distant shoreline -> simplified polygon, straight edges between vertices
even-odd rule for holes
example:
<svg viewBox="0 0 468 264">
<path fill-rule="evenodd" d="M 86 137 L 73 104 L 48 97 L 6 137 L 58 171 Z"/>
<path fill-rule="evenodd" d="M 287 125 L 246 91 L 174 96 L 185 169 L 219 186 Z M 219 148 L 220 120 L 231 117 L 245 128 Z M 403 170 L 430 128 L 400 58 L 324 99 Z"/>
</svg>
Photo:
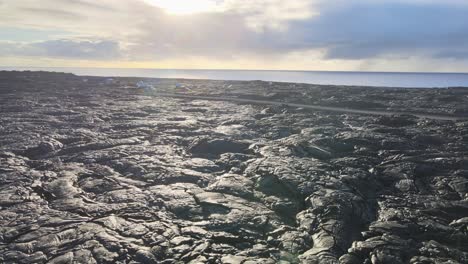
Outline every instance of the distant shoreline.
<svg viewBox="0 0 468 264">
<path fill-rule="evenodd" d="M 32 66 L 28 67 L 8 66 L 0 66 L 0 70 L 9 69 L 69 69 L 97 69 L 120 70 L 141 70 L 174 71 L 248 71 L 271 72 L 305 72 L 328 73 L 353 73 L 360 74 L 358 73 L 383 74 L 453 74 L 457 75 L 460 74 L 464 75 L 468 75 L 468 72 L 423 72 L 401 71 L 340 71 L 318 70 L 294 70 L 264 69 L 221 69 L 199 68 L 195 69 L 187 68 L 135 68 L 105 67 L 72 67 L 68 66 L 60 67 L 38 67 Z"/>
<path fill-rule="evenodd" d="M 284 71 L 272 70 L 225 70 L 219 69 L 215 70 L 189 69 L 133 69 L 111 68 L 49 67 L 0 67 L 0 70 L 37 71 L 69 72 L 81 76 L 120 77 L 151 78 L 178 79 L 226 80 L 235 81 L 253 81 L 258 80 L 265 81 L 289 83 L 301 83 L 321 85 L 356 86 L 379 87 L 420 88 L 437 88 L 460 87 L 468 87 L 468 73 L 434 73 L 386 72 L 365 72 L 323 71 L 294 71 L 288 70 Z"/>
</svg>

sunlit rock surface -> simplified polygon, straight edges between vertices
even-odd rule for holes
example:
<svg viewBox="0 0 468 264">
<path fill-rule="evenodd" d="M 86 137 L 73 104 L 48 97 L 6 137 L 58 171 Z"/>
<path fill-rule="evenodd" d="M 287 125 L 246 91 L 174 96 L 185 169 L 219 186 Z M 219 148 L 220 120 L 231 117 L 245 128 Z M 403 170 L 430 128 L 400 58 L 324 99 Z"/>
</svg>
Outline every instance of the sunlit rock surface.
<svg viewBox="0 0 468 264">
<path fill-rule="evenodd" d="M 468 122 L 420 119 L 410 116 L 385 117 L 310 111 L 288 107 L 240 104 L 229 102 L 162 98 L 137 87 L 138 78 L 115 79 L 111 84 L 104 78 L 83 77 L 61 74 L 2 72 L 0 79 L 0 263 L 350 263 L 468 263 Z M 170 80 L 144 80 L 158 91 L 319 104 L 363 109 L 396 110 L 407 113 L 467 114 L 468 89 L 386 89 L 250 82 Z"/>
</svg>

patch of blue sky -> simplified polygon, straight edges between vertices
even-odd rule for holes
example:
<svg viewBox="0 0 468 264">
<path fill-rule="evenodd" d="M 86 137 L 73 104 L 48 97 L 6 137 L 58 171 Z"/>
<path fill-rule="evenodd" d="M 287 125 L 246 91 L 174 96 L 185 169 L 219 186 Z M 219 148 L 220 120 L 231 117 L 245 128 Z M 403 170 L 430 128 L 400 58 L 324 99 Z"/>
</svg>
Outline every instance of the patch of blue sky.
<svg viewBox="0 0 468 264">
<path fill-rule="evenodd" d="M 64 38 L 72 34 L 66 31 L 60 30 L 44 30 L 29 28 L 4 27 L 0 27 L 0 41 L 26 42 L 40 41 L 49 40 L 60 38 Z"/>
</svg>

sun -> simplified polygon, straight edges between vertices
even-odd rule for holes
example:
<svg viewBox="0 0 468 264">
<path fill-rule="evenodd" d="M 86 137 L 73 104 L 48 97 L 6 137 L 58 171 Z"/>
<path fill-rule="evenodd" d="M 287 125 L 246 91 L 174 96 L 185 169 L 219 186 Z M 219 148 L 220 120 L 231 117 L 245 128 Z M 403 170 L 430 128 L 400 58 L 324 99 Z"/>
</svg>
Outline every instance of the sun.
<svg viewBox="0 0 468 264">
<path fill-rule="evenodd" d="M 218 7 L 216 1 L 212 0 L 143 0 L 152 5 L 163 9 L 166 13 L 170 14 L 179 15 L 186 15 L 190 14 L 208 12 L 212 12 L 216 11 Z"/>
</svg>

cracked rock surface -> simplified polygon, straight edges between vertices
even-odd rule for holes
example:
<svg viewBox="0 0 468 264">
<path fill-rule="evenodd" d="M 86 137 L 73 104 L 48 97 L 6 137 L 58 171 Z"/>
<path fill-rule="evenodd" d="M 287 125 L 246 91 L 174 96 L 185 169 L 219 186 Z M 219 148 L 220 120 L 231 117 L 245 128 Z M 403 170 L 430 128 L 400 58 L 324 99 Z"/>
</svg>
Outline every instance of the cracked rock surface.
<svg viewBox="0 0 468 264">
<path fill-rule="evenodd" d="M 14 73 L 0 72 L 0 263 L 216 263 L 235 264 L 272 263 L 468 263 L 468 121 L 448 121 L 421 119 L 406 115 L 386 117 L 320 112 L 287 107 L 241 104 L 229 102 L 163 98 L 145 94 L 134 86 L 136 79 L 128 78 L 109 79 L 54 73 Z M 417 111 L 454 113 L 451 109 L 461 109 L 468 104 L 468 91 L 461 89 L 406 90 L 400 89 L 320 87 L 300 85 L 289 95 L 283 91 L 292 89 L 290 84 L 271 84 L 258 82 L 196 81 L 184 80 L 188 93 L 221 93 L 249 97 L 256 95 L 286 101 L 297 101 L 295 91 L 307 91 L 306 101 L 322 102 L 347 98 L 366 98 L 380 108 L 399 106 Z M 154 80 L 164 89 L 170 90 L 178 80 Z"/>
</svg>

